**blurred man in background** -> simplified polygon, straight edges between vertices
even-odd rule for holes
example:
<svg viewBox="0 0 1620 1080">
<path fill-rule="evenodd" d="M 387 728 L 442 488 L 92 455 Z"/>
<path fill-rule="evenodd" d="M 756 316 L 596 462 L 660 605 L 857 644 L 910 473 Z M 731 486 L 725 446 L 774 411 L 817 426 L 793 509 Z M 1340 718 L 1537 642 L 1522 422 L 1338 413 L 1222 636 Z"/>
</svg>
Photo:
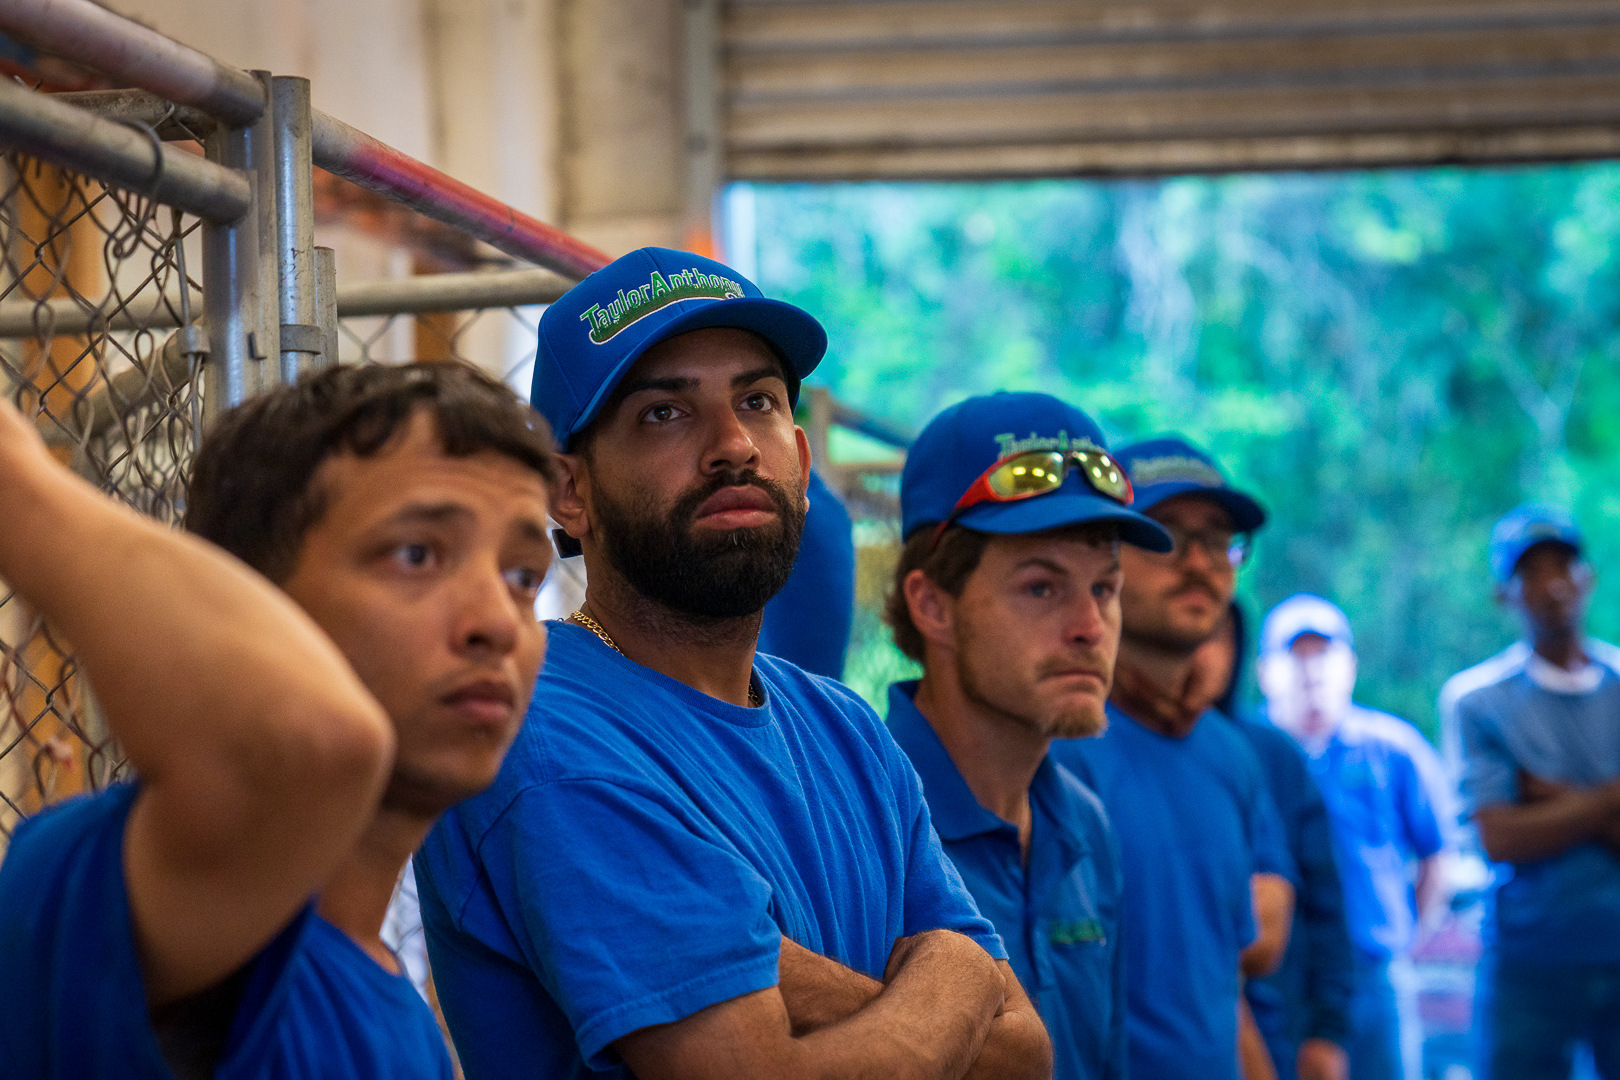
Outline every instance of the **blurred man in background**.
<svg viewBox="0 0 1620 1080">
<path fill-rule="evenodd" d="M 1199 664 L 1208 664 L 1214 678 L 1225 679 L 1225 689 L 1214 706 L 1248 742 L 1262 764 L 1269 791 L 1280 812 L 1295 871 L 1296 910 L 1284 959 L 1274 973 L 1246 981 L 1244 993 L 1279 1080 L 1346 1080 L 1349 1069 L 1345 1048 L 1349 1030 L 1349 1007 L 1354 985 L 1354 963 L 1328 810 L 1302 750 L 1289 735 L 1262 719 L 1249 715 L 1237 701 L 1247 649 L 1242 607 L 1234 601 L 1224 627 L 1199 650 Z"/>
<path fill-rule="evenodd" d="M 1052 1039 L 1056 1080 L 1118 1080 L 1126 1075 L 1125 991 L 1120 934 L 1122 889 L 1117 844 L 1098 798 L 1046 753 L 1051 739 L 1093 736 L 1102 731 L 1120 630 L 1120 543 L 1167 551 L 1171 541 L 1160 527 L 1127 509 L 1129 489 L 1123 473 L 1107 454 L 1100 430 L 1079 410 L 1045 394 L 1001 393 L 962 401 L 935 418 L 912 446 L 900 484 L 904 546 L 886 613 L 901 650 L 924 665 L 922 679 L 890 687 L 889 728 L 917 770 L 945 849 L 1006 945 L 1011 965 L 1034 1001 Z"/>
<path fill-rule="evenodd" d="M 1225 680 L 1197 664 L 1197 649 L 1213 636 L 1227 615 L 1247 534 L 1265 522 L 1264 510 L 1250 497 L 1230 487 L 1210 457 L 1178 437 L 1136 443 L 1117 454 L 1135 489 L 1134 508 L 1166 528 L 1175 544 L 1168 554 L 1123 547 L 1122 638 L 1107 713 L 1110 725 L 1099 738 L 1054 741 L 1050 753 L 1099 795 L 1119 835 L 1128 921 L 1126 956 L 1130 1072 L 1135 1080 L 1231 1080 L 1238 1075 L 1239 1017 L 1249 1016 L 1241 1002 L 1239 974 L 1257 975 L 1273 969 L 1283 955 L 1293 908 L 1292 870 L 1280 822 L 1255 755 L 1243 738 L 1209 711 Z"/>
<path fill-rule="evenodd" d="M 1584 621 L 1594 573 L 1583 557 L 1583 538 L 1569 514 L 1555 507 L 1527 503 L 1504 516 L 1493 529 L 1489 554 L 1499 599 L 1520 618 L 1524 638 L 1503 654 L 1453 678 L 1441 700 L 1453 703 L 1462 759 L 1462 802 L 1497 873 L 1477 996 L 1481 1080 L 1565 1080 L 1577 1047 L 1585 1043 L 1604 1080 L 1620 1079 L 1620 673 L 1620 650 L 1584 635 Z"/>
<path fill-rule="evenodd" d="M 1421 1072 L 1421 1038 L 1407 958 L 1422 917 L 1432 911 L 1441 891 L 1438 856 L 1445 844 L 1449 802 L 1438 757 L 1416 729 L 1404 720 L 1353 703 L 1356 663 L 1350 626 L 1341 609 L 1316 595 L 1299 594 L 1274 607 L 1262 627 L 1259 674 L 1270 720 L 1300 743 L 1326 802 L 1332 825 L 1356 967 L 1347 1046 L 1352 1080 L 1417 1080 Z"/>
</svg>

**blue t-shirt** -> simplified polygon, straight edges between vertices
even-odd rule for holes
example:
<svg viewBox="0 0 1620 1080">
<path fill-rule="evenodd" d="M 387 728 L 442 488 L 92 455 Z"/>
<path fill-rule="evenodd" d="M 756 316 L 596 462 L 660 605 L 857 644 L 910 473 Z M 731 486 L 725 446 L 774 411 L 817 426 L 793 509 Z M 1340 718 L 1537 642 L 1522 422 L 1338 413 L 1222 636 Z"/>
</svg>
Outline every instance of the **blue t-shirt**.
<svg viewBox="0 0 1620 1080">
<path fill-rule="evenodd" d="M 811 472 L 807 491 L 810 501 L 795 567 L 783 588 L 765 607 L 757 650 L 789 661 L 810 672 L 834 678 L 841 678 L 853 621 L 855 601 L 855 553 L 851 520 L 845 507 L 816 471 Z"/>
<path fill-rule="evenodd" d="M 939 846 L 916 774 L 871 709 L 844 686 L 760 653 L 753 671 L 765 702 L 758 709 L 732 706 L 630 661 L 575 624 L 551 623 L 550 650 L 523 728 L 491 789 L 451 810 L 434 829 L 416 860 L 423 916 L 439 996 L 468 1078 L 630 1076 L 610 1049 L 614 1040 L 647 1026 L 677 1021 L 707 1006 L 776 985 L 782 936 L 873 978 L 881 978 L 895 939 L 937 927 L 963 931 L 1001 960 L 1006 952 Z"/>
<path fill-rule="evenodd" d="M 121 783 L 97 796 L 75 799 L 37 814 L 17 829 L 0 874 L 0 1073 L 32 1080 L 168 1080 L 171 1076 L 149 1019 L 129 911 L 122 859 L 124 830 L 138 785 Z M 434 1016 L 406 978 L 386 972 L 352 940 L 308 906 L 253 959 L 216 1075 L 222 1080 L 321 1077 L 449 1080 L 453 1070 Z"/>
<path fill-rule="evenodd" d="M 1470 815 L 1489 805 L 1519 801 L 1519 770 L 1552 782 L 1592 787 L 1620 777 L 1620 652 L 1602 642 L 1588 642 L 1587 651 L 1594 661 L 1578 678 L 1560 672 L 1525 648 L 1518 663 L 1499 671 L 1499 678 L 1458 698 L 1456 712 L 1463 762 L 1461 790 L 1465 811 Z M 1533 962 L 1588 964 L 1620 964 L 1620 856 L 1597 842 L 1575 845 L 1558 856 L 1529 863 L 1496 865 L 1492 943 L 1502 957 Z"/>
<path fill-rule="evenodd" d="M 890 686 L 889 729 L 918 771 L 933 820 L 945 848 L 986 917 L 990 919 L 1006 947 L 1010 964 L 1044 1021 L 1054 1050 L 1054 1080 L 1118 1080 L 1125 1075 L 1125 990 L 1120 925 L 1122 890 L 1117 844 L 1101 802 L 1067 770 L 1047 757 L 1034 775 L 1029 791 L 1033 822 L 1027 868 L 1016 827 L 980 805 L 927 719 L 915 708 L 916 681 Z"/>
<path fill-rule="evenodd" d="M 1295 877 L 1278 814 L 1266 790 L 1260 766 L 1247 742 L 1215 713 L 1206 713 L 1184 738 L 1171 738 L 1148 729 L 1109 703 L 1109 728 L 1101 737 L 1054 741 L 1051 754 L 1100 797 L 1118 836 L 1124 885 L 1129 1065 L 1133 1080 L 1237 1080 L 1236 1026 L 1240 953 L 1256 934 L 1250 880 L 1259 871 Z"/>
<path fill-rule="evenodd" d="M 1438 759 L 1410 723 L 1388 714 L 1354 705 L 1337 730 L 1318 752 L 1307 755 L 1311 772 L 1321 790 L 1329 812 L 1345 900 L 1346 916 L 1353 944 L 1362 956 L 1377 962 L 1405 953 L 1417 926 L 1411 863 L 1439 853 L 1444 842 L 1440 793 L 1433 791 L 1427 777 L 1439 768 Z M 1418 761 L 1425 754 L 1434 759 L 1432 769 Z"/>
<path fill-rule="evenodd" d="M 1321 791 L 1311 776 L 1302 750 L 1288 734 L 1266 722 L 1235 718 L 1227 720 L 1254 750 L 1281 818 L 1288 847 L 1296 868 L 1296 907 L 1288 948 L 1278 969 L 1270 975 L 1246 982 L 1245 993 L 1281 1075 L 1292 1075 L 1295 1050 L 1303 1039 L 1320 1038 L 1343 1044 L 1349 1031 L 1348 1013 L 1355 980 L 1354 958 L 1345 916 L 1345 902 L 1335 858 L 1332 830 Z"/>
</svg>

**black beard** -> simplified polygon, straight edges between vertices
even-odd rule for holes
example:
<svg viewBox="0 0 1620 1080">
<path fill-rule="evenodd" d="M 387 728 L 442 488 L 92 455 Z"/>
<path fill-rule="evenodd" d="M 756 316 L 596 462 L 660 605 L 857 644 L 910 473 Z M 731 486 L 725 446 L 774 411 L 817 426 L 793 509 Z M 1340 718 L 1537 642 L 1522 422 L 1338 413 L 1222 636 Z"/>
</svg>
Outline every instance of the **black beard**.
<svg viewBox="0 0 1620 1080">
<path fill-rule="evenodd" d="M 796 562 L 805 516 L 804 500 L 792 498 L 781 485 L 750 472 L 724 470 L 681 497 L 662 519 L 648 497 L 635 497 L 625 503 L 600 498 L 596 509 L 605 558 L 639 594 L 698 622 L 718 622 L 755 614 L 784 586 Z M 702 540 L 694 535 L 692 525 L 699 507 L 718 491 L 747 484 L 765 491 L 778 512 L 778 524 L 737 529 Z"/>
</svg>

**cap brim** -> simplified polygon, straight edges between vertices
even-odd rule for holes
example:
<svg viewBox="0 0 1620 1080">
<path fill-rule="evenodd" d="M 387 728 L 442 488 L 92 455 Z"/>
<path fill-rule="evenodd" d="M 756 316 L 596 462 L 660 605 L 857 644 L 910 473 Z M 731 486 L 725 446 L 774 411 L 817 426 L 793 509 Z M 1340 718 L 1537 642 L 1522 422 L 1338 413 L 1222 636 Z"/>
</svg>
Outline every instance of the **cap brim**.
<svg viewBox="0 0 1620 1080">
<path fill-rule="evenodd" d="M 787 364 L 791 390 L 796 398 L 799 382 L 815 369 L 825 354 L 827 343 L 826 331 L 813 316 L 794 305 L 766 298 L 745 297 L 714 301 L 698 306 L 659 326 L 620 360 L 576 419 L 571 430 L 558 435 L 565 444 L 593 421 L 626 373 L 649 348 L 676 335 L 700 329 L 729 328 L 750 331 L 765 340 Z"/>
<path fill-rule="evenodd" d="M 1166 553 L 1173 549 L 1173 540 L 1169 533 L 1156 522 L 1101 496 L 1061 489 L 1056 492 L 1010 503 L 985 502 L 972 507 L 956 518 L 955 523 L 976 531 L 1000 535 L 1035 533 L 1084 524 L 1111 523 L 1118 526 L 1120 539 L 1124 542 L 1151 551 Z"/>
<path fill-rule="evenodd" d="M 1134 506 L 1138 510 L 1145 511 L 1170 499 L 1186 495 L 1196 496 L 1217 504 L 1228 512 L 1237 531 L 1250 532 L 1260 528 L 1268 518 L 1265 510 L 1253 499 L 1233 489 L 1211 487 L 1189 482 L 1178 482 L 1154 485 L 1151 497 L 1145 497 L 1140 492 Z"/>
</svg>

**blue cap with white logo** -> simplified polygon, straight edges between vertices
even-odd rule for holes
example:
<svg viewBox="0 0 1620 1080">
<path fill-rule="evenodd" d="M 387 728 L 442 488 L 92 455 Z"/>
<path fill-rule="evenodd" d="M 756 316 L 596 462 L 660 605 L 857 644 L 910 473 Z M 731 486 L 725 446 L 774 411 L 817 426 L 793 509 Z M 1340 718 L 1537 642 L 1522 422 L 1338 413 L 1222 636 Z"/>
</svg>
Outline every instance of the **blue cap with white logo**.
<svg viewBox="0 0 1620 1080">
<path fill-rule="evenodd" d="M 937 415 L 910 446 L 902 474 L 900 496 L 903 538 L 908 538 L 918 529 L 948 520 L 960 499 L 988 469 L 1006 456 L 1031 450 L 1107 449 L 1101 430 L 1081 411 L 1047 394 L 999 392 L 962 401 Z M 1058 489 L 1010 502 L 983 501 L 964 510 L 953 522 L 973 530 L 1000 535 L 1032 533 L 1092 522 L 1115 522 L 1122 541 L 1159 552 L 1170 551 L 1173 540 L 1159 525 L 1090 487 L 1077 469 L 1070 469 Z"/>
<path fill-rule="evenodd" d="M 1506 582 L 1512 579 L 1522 558 L 1532 547 L 1549 542 L 1565 545 L 1579 554 L 1583 547 L 1582 537 L 1571 515 L 1561 508 L 1542 503 L 1526 503 L 1512 510 L 1497 522 L 1491 532 L 1489 551 L 1490 568 L 1498 581 Z"/>
<path fill-rule="evenodd" d="M 814 316 L 791 304 L 766 298 L 754 284 L 727 266 L 693 253 L 649 246 L 629 253 L 583 279 L 544 311 L 541 320 L 530 402 L 546 418 L 564 449 L 596 417 L 623 376 L 648 348 L 675 335 L 703 328 L 735 328 L 753 332 L 770 345 L 784 363 L 791 398 L 796 402 L 800 381 L 818 365 L 828 347 L 826 333 Z"/>
<path fill-rule="evenodd" d="M 1302 635 L 1313 634 L 1353 648 L 1353 635 L 1346 616 L 1340 608 L 1322 597 L 1307 593 L 1299 593 L 1281 602 L 1267 615 L 1261 631 L 1261 652 L 1268 654 L 1286 652 Z"/>
<path fill-rule="evenodd" d="M 1193 495 L 1212 501 L 1227 511 L 1237 531 L 1250 533 L 1266 522 L 1266 512 L 1252 497 L 1231 487 L 1212 457 L 1179 436 L 1171 435 L 1134 443 L 1121 449 L 1117 455 L 1135 489 L 1135 508 L 1144 512 L 1161 503 L 1178 496 Z"/>
</svg>

